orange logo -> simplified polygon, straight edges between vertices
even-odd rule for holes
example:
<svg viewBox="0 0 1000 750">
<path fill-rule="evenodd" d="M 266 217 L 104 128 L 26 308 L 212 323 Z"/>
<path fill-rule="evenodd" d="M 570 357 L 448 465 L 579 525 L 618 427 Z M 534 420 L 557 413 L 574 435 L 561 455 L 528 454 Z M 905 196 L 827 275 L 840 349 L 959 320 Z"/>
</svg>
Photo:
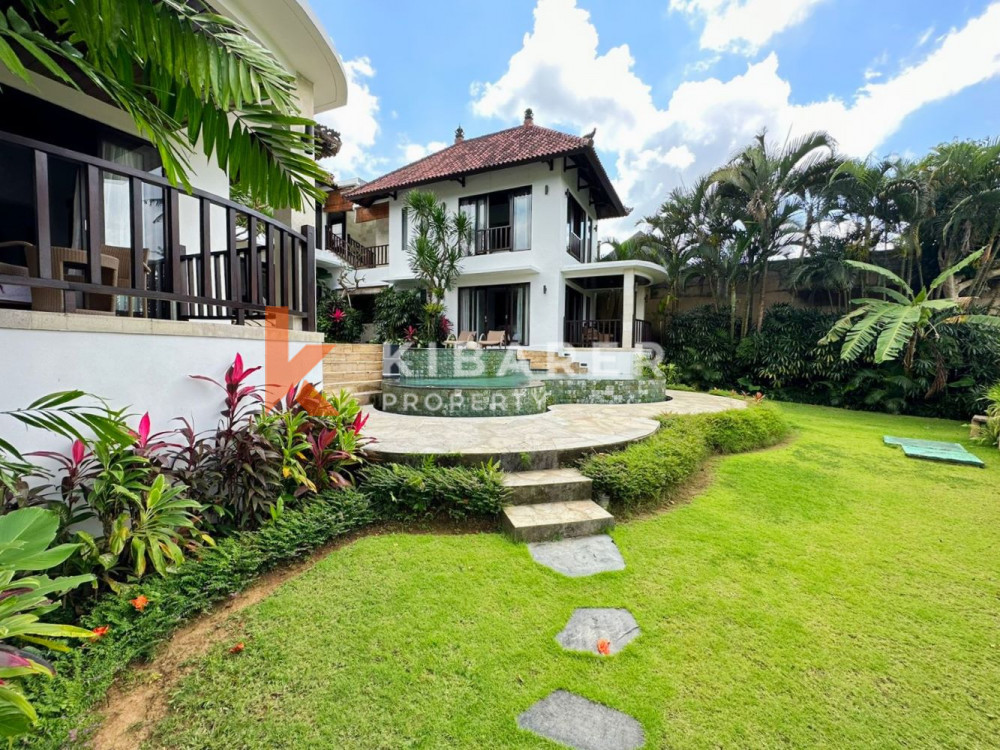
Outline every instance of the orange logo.
<svg viewBox="0 0 1000 750">
<path fill-rule="evenodd" d="M 291 391 L 295 393 L 295 401 L 307 411 L 313 414 L 324 409 L 325 401 L 322 396 L 306 379 L 310 371 L 321 362 L 326 354 L 333 349 L 333 344 L 304 344 L 294 356 L 290 357 L 289 314 L 288 308 L 268 306 L 265 315 L 265 368 L 264 409 L 271 410 Z"/>
</svg>

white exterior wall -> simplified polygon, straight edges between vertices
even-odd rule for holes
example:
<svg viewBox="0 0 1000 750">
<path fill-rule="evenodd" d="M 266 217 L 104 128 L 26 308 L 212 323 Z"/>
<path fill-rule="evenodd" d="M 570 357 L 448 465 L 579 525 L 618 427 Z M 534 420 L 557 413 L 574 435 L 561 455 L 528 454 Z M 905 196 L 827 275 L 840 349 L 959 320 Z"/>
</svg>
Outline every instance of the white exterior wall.
<svg viewBox="0 0 1000 750">
<path fill-rule="evenodd" d="M 22 408 L 43 395 L 62 390 L 80 390 L 105 398 L 113 408 L 127 407 L 138 416 L 149 411 L 154 432 L 181 426 L 169 421 L 176 417 L 188 417 L 199 431 L 215 427 L 224 401 L 222 392 L 212 384 L 190 378 L 190 374 L 206 375 L 220 380 L 238 352 L 247 367 L 264 365 L 263 329 L 212 324 L 82 316 L 16 311 L 0 311 L 0 351 L 8 353 L 0 362 L 0 411 Z M 22 451 L 67 449 L 66 440 L 23 425 L 9 417 L 0 416 L 0 434 Z M 290 333 L 289 358 L 309 344 L 322 342 L 322 334 Z M 321 388 L 323 375 L 320 362 L 309 373 L 306 379 Z M 266 382 L 263 368 L 252 376 L 250 382 L 259 386 Z M 50 330 L 62 326 L 70 330 Z"/>
<path fill-rule="evenodd" d="M 594 220 L 596 234 L 596 218 L 584 192 L 582 199 L 576 189 L 576 171 L 563 172 L 563 160 L 559 157 L 551 170 L 545 162 L 492 171 L 466 177 L 465 188 L 458 181 L 445 181 L 422 186 L 420 190 L 432 190 L 451 212 L 458 212 L 460 198 L 528 186 L 532 188 L 531 215 L 531 249 L 527 251 L 499 252 L 464 258 L 461 265 L 462 276 L 445 299 L 447 317 L 457 324 L 459 287 L 500 284 L 529 283 L 529 345 L 533 348 L 558 345 L 562 342 L 565 305 L 565 282 L 560 269 L 579 262 L 567 253 L 566 194 L 567 188 Z M 396 199 L 390 199 L 388 224 L 389 246 L 389 265 L 365 270 L 363 286 L 382 286 L 394 283 L 404 285 L 413 277 L 402 236 L 402 210 L 405 205 L 406 191 L 400 191 Z"/>
</svg>

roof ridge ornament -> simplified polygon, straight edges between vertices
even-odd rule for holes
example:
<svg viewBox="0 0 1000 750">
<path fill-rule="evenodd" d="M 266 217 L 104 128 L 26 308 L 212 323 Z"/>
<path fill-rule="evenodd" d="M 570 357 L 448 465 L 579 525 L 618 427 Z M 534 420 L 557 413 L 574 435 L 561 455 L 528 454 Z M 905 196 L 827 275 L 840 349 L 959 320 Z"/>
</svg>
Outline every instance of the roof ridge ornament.
<svg viewBox="0 0 1000 750">
<path fill-rule="evenodd" d="M 525 109 L 524 114 L 524 126 L 531 126 L 534 124 L 533 115 L 533 111 L 530 107 Z"/>
<path fill-rule="evenodd" d="M 589 133 L 582 136 L 582 139 L 588 143 L 586 145 L 593 146 L 597 128 L 596 129 L 596 125 Z"/>
<path fill-rule="evenodd" d="M 455 132 L 454 143 L 457 144 L 464 141 L 464 131 L 460 124 Z"/>
</svg>

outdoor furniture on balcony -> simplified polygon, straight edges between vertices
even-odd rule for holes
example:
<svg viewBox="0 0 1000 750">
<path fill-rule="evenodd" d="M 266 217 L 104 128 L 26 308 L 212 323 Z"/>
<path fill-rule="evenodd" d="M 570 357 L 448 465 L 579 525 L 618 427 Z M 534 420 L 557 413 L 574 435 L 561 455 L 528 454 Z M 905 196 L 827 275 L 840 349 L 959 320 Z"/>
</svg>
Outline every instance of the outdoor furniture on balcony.
<svg viewBox="0 0 1000 750">
<path fill-rule="evenodd" d="M 564 320 L 564 333 L 565 343 L 571 346 L 580 346 L 584 347 L 601 346 L 621 347 L 623 343 L 622 339 L 623 323 L 621 318 L 608 319 Z M 643 342 L 649 341 L 650 326 L 647 321 L 639 319 L 633 319 L 633 346 L 637 346 Z"/>
<path fill-rule="evenodd" d="M 33 165 L 33 236 L 7 243 L 11 253 L 0 252 L 0 285 L 29 288 L 32 309 L 62 312 L 94 311 L 180 320 L 201 317 L 206 310 L 214 317 L 242 325 L 249 318 L 263 318 L 267 306 L 287 307 L 290 317 L 301 321 L 304 330 L 315 330 L 315 227 L 306 225 L 300 233 L 249 207 L 198 189 L 187 193 L 156 174 L 12 134 L 0 133 L 0 144 L 11 151 L 26 154 Z M 67 180 L 50 182 L 50 163 L 57 159 L 59 174 L 65 175 L 67 164 L 76 171 L 75 195 L 66 203 L 58 192 Z M 80 247 L 54 245 L 54 237 L 66 244 L 67 206 L 72 204 L 73 243 Z M 123 228 L 112 237 L 123 236 L 129 245 L 107 244 L 107 226 L 115 224 Z M 155 205 L 158 215 L 149 222 L 143 210 Z M 115 200 L 108 199 L 110 185 L 121 186 L 113 191 Z M 155 247 L 155 261 L 148 260 Z"/>
<path fill-rule="evenodd" d="M 76 298 L 63 295 L 58 289 L 42 288 L 31 288 L 31 309 L 52 312 L 99 312 L 111 314 L 115 311 L 114 297 L 98 294 L 83 294 L 83 304 L 77 304 Z M 84 250 L 53 246 L 50 249 L 50 261 L 54 279 L 62 281 L 84 281 L 87 273 L 88 255 Z M 27 278 L 37 277 L 39 266 L 39 250 L 33 244 L 23 241 L 0 242 L 0 252 L 6 252 L 7 256 L 20 255 L 24 262 L 24 272 L 17 274 Z M 117 286 L 120 269 L 119 258 L 103 249 L 100 255 L 101 283 L 106 286 Z M 12 264 L 3 264 L 9 268 Z"/>
</svg>

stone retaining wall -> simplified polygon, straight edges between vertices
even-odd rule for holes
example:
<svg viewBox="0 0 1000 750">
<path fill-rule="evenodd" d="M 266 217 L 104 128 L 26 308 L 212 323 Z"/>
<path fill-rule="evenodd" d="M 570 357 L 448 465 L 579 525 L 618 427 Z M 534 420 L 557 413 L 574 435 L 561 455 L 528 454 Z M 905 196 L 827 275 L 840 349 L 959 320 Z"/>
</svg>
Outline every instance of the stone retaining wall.
<svg viewBox="0 0 1000 750">
<path fill-rule="evenodd" d="M 362 403 L 371 403 L 373 399 L 381 390 L 383 349 L 381 344 L 335 344 L 333 349 L 323 359 L 323 383 L 325 391 L 336 392 L 345 389 L 357 396 Z"/>
<path fill-rule="evenodd" d="M 577 377 L 562 379 L 549 379 L 545 381 L 550 404 L 578 403 L 583 404 L 621 404 L 652 403 L 666 400 L 666 387 L 662 379 L 606 379 Z"/>
</svg>

